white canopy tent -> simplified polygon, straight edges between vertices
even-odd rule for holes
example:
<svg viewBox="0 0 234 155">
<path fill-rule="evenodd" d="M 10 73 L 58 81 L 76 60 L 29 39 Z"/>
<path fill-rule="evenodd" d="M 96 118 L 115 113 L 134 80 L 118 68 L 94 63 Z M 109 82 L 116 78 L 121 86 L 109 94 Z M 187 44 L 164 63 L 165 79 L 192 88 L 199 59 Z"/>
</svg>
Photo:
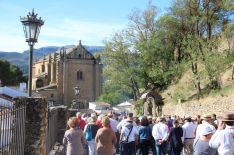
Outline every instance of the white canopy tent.
<svg viewBox="0 0 234 155">
<path fill-rule="evenodd" d="M 119 104 L 116 106 L 121 107 L 128 106 L 132 106 L 132 103 L 131 103 L 127 101 L 124 102 Z"/>
</svg>

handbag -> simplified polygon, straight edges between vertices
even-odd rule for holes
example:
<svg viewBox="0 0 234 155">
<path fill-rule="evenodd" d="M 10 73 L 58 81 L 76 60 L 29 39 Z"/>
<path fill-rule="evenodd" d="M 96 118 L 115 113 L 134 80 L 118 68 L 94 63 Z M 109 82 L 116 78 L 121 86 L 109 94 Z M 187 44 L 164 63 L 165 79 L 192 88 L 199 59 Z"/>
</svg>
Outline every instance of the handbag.
<svg viewBox="0 0 234 155">
<path fill-rule="evenodd" d="M 91 141 L 92 139 L 92 130 L 90 125 L 88 125 L 87 128 L 87 130 L 85 134 L 85 137 L 87 141 Z"/>
<path fill-rule="evenodd" d="M 127 143 L 128 143 L 128 139 L 130 135 L 133 128 L 133 125 L 132 125 L 129 133 L 127 137 L 125 136 L 122 137 L 122 142 Z"/>
</svg>

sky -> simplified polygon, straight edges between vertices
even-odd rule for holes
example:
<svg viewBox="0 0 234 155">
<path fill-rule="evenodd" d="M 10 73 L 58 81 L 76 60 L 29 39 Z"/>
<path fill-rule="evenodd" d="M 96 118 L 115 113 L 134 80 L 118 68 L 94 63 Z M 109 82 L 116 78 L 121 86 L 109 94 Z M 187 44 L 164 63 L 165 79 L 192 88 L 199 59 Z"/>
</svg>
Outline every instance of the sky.
<svg viewBox="0 0 234 155">
<path fill-rule="evenodd" d="M 11 52 L 22 52 L 28 49 L 28 45 L 25 40 L 22 23 L 20 21 L 20 17 L 26 16 L 34 7 L 34 12 L 38 13 L 38 16 L 42 18 L 45 22 L 41 29 L 38 40 L 38 43 L 35 44 L 34 48 L 38 48 L 48 46 L 54 46 L 77 45 L 80 39 L 83 45 L 92 45 L 96 46 L 103 45 L 103 41 L 108 39 L 116 32 L 127 27 L 129 22 L 128 17 L 135 9 L 145 10 L 148 4 L 148 0 L 36 0 L 0 0 L 0 51 Z M 172 3 L 172 0 L 152 0 L 153 5 L 157 6 L 159 15 L 165 13 Z"/>
</svg>

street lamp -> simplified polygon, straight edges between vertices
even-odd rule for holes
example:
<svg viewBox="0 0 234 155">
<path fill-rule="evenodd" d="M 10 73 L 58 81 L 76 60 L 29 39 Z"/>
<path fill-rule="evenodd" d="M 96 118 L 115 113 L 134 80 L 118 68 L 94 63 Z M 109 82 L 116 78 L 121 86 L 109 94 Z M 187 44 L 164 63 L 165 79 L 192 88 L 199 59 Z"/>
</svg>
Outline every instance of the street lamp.
<svg viewBox="0 0 234 155">
<path fill-rule="evenodd" d="M 21 21 L 23 25 L 24 35 L 25 33 L 26 43 L 27 41 L 30 48 L 29 59 L 29 65 L 28 82 L 28 93 L 30 98 L 32 94 L 32 71 L 33 53 L 33 47 L 36 42 L 37 42 L 40 31 L 41 26 L 45 23 L 44 22 L 41 18 L 37 18 L 37 14 L 34 13 L 34 9 L 33 8 L 32 13 L 30 11 L 29 14 L 25 17 L 20 17 L 20 21 Z"/>
<path fill-rule="evenodd" d="M 81 87 L 77 86 L 73 88 L 75 93 L 76 99 L 72 101 L 73 108 L 77 106 L 79 107 L 77 108 L 80 108 L 79 101 L 78 103 L 78 98 L 80 94 L 80 88 Z"/>
<path fill-rule="evenodd" d="M 78 86 L 74 87 L 74 89 L 76 98 L 77 100 L 80 94 L 80 88 L 81 87 Z"/>
</svg>

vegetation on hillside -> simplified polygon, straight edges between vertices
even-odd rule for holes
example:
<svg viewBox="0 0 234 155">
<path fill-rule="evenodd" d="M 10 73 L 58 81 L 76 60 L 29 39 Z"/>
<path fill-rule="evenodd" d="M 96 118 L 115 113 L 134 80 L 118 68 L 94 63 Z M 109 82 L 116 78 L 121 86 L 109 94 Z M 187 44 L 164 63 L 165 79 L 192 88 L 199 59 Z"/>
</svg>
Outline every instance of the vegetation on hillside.
<svg viewBox="0 0 234 155">
<path fill-rule="evenodd" d="M 234 54 L 233 47 L 225 48 L 225 50 L 220 49 L 222 38 L 231 39 L 234 31 L 232 15 L 234 8 L 234 2 L 230 0 L 177 0 L 173 2 L 169 12 L 157 18 L 157 9 L 150 1 L 147 9 L 143 11 L 135 10 L 129 17 L 129 25 L 124 29 L 114 34 L 110 40 L 105 41 L 105 50 L 102 56 L 105 64 L 104 73 L 106 80 L 103 87 L 104 87 L 103 93 L 100 99 L 113 104 L 120 102 L 127 97 L 132 97 L 136 100 L 140 99 L 141 89 L 146 90 L 151 86 L 159 91 L 165 90 L 171 84 L 177 82 L 188 68 L 192 71 L 192 77 L 191 82 L 196 88 L 198 97 L 202 90 L 201 85 L 201 80 L 206 79 L 207 82 L 206 89 L 220 89 L 222 86 L 220 82 L 220 78 L 222 73 L 233 61 Z"/>
<path fill-rule="evenodd" d="M 15 85 L 21 82 L 26 82 L 26 79 L 27 78 L 23 77 L 23 72 L 19 69 L 20 68 L 16 66 L 9 63 L 8 61 L 4 60 L 0 60 L 0 75 L 1 85 L 3 86 L 8 85 L 13 86 L 11 85 Z"/>
</svg>

